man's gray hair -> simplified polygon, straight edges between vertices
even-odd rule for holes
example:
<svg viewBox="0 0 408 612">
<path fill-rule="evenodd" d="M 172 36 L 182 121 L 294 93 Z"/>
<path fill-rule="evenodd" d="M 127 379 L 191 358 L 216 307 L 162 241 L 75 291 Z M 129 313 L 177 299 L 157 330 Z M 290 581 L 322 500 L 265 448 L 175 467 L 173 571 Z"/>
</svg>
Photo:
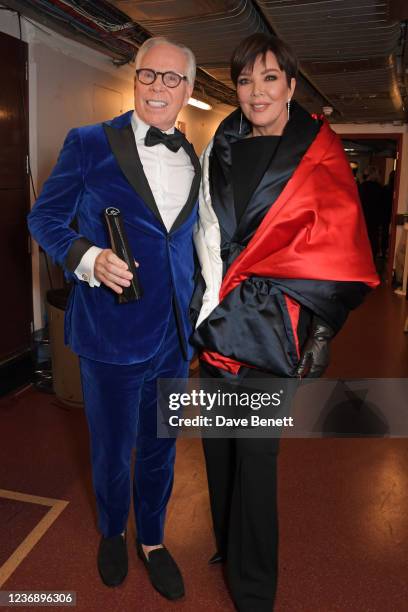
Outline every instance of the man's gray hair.
<svg viewBox="0 0 408 612">
<path fill-rule="evenodd" d="M 193 86 L 194 84 L 196 72 L 196 62 L 195 57 L 191 49 L 181 44 L 175 42 L 164 37 L 152 37 L 145 41 L 140 47 L 136 56 L 136 69 L 139 68 L 145 54 L 152 48 L 159 45 L 169 45 L 179 49 L 184 53 L 187 59 L 187 65 L 186 74 L 188 83 Z"/>
</svg>

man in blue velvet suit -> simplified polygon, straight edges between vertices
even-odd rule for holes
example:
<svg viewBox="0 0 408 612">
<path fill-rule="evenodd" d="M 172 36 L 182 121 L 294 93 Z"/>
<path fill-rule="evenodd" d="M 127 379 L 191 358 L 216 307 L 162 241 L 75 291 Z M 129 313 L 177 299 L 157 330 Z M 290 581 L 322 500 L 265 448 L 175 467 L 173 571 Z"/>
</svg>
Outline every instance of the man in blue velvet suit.
<svg viewBox="0 0 408 612">
<path fill-rule="evenodd" d="M 70 130 L 56 165 L 29 217 L 31 234 L 64 270 L 73 285 L 65 321 L 66 341 L 79 356 L 86 412 L 91 440 L 93 477 L 101 536 L 98 554 L 98 568 L 104 584 L 114 587 L 123 581 L 127 573 L 126 529 L 130 504 L 132 448 L 136 448 L 133 490 L 137 536 L 137 552 L 147 569 L 153 586 L 168 599 L 176 599 L 184 594 L 183 580 L 176 563 L 162 542 L 166 507 L 172 489 L 175 439 L 156 439 L 156 382 L 158 378 L 185 378 L 192 353 L 188 341 L 191 332 L 188 310 L 193 288 L 194 273 L 192 231 L 196 220 L 200 167 L 192 146 L 174 127 L 177 115 L 191 95 L 195 76 L 195 59 L 190 49 L 161 38 L 152 38 L 142 45 L 136 59 L 135 110 L 104 123 Z M 138 265 L 138 275 L 144 296 L 137 301 L 118 305 L 117 297 L 130 282 L 132 276 L 125 263 L 111 251 L 103 211 L 110 206 L 120 208 L 131 250 Z M 76 217 L 78 232 L 70 227 Z"/>
</svg>

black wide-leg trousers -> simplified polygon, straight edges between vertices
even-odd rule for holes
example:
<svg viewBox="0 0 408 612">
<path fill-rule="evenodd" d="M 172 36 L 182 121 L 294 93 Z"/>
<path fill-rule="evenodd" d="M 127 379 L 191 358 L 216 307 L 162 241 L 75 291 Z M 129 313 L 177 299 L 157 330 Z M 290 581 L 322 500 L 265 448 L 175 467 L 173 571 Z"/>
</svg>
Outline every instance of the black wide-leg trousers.
<svg viewBox="0 0 408 612">
<path fill-rule="evenodd" d="M 203 444 L 206 464 L 213 524 L 218 551 L 226 558 L 228 582 L 233 599 L 239 612 L 272 612 L 276 591 L 278 568 L 278 525 L 277 502 L 277 460 L 279 445 L 279 438 L 237 438 L 225 439 L 203 438 Z M 207 378 L 213 376 L 219 371 L 205 365 L 201 369 L 201 378 Z M 259 377 L 259 373 L 248 372 L 247 378 Z"/>
</svg>

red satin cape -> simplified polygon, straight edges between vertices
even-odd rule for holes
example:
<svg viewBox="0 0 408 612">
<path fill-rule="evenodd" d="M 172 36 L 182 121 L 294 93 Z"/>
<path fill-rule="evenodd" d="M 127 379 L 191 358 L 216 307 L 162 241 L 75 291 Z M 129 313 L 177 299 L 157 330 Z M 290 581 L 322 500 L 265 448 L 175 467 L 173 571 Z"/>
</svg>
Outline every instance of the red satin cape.
<svg viewBox="0 0 408 612">
<path fill-rule="evenodd" d="M 324 119 L 321 129 L 284 189 L 266 215 L 248 245 L 235 260 L 226 273 L 220 289 L 220 302 L 238 285 L 250 276 L 256 276 L 362 282 L 373 288 L 380 284 L 374 265 L 357 188 L 339 137 Z M 213 352 L 205 351 L 199 356 L 206 362 L 236 374 L 242 364 L 236 361 Z"/>
</svg>

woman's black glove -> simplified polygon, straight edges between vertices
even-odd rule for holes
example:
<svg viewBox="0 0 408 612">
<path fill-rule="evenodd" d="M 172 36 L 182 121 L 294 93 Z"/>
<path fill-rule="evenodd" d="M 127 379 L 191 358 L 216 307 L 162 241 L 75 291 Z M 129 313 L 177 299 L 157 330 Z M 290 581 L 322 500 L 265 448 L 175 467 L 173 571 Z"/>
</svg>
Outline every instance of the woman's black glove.
<svg viewBox="0 0 408 612">
<path fill-rule="evenodd" d="M 329 342 L 336 333 L 330 328 L 326 322 L 314 315 L 312 322 L 312 328 L 311 333 L 304 346 L 296 372 L 296 376 L 303 378 L 316 378 L 321 376 L 324 372 L 329 364 Z"/>
</svg>

